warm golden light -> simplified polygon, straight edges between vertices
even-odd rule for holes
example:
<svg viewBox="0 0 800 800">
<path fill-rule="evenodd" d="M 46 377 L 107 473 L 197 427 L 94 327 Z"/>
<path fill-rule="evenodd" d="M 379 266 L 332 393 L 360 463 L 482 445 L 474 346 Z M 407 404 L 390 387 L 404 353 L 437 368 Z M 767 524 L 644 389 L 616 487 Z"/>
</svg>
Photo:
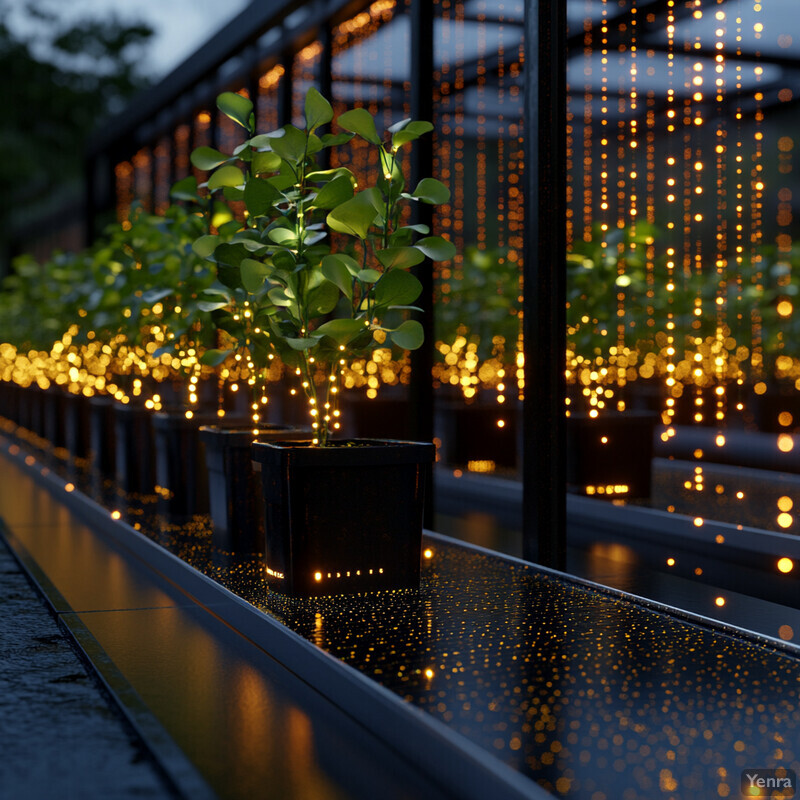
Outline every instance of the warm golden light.
<svg viewBox="0 0 800 800">
<path fill-rule="evenodd" d="M 318 582 L 322 581 L 323 576 L 321 572 L 317 571 L 314 575 L 314 580 Z"/>
<path fill-rule="evenodd" d="M 783 557 L 778 560 L 777 565 L 778 570 L 783 573 L 787 574 L 792 571 L 794 567 L 794 563 L 792 559 L 787 557 Z"/>
<path fill-rule="evenodd" d="M 725 605 L 726 601 L 724 597 L 720 596 L 719 596 L 715 598 L 715 602 L 716 606 L 721 607 Z"/>
<path fill-rule="evenodd" d="M 423 556 L 427 559 L 431 559 L 433 556 L 433 552 L 430 548 L 426 548 L 423 552 Z"/>
<path fill-rule="evenodd" d="M 119 520 L 122 516 L 120 511 L 119 510 L 115 510 L 111 512 L 111 515 L 112 519 Z"/>
<path fill-rule="evenodd" d="M 777 504 L 779 510 L 783 512 L 787 512 L 791 510 L 793 506 L 793 502 L 791 498 L 787 496 L 783 496 L 778 499 Z"/>
<path fill-rule="evenodd" d="M 786 453 L 793 451 L 794 444 L 793 437 L 789 434 L 779 434 L 777 441 L 777 446 L 780 451 Z"/>
</svg>

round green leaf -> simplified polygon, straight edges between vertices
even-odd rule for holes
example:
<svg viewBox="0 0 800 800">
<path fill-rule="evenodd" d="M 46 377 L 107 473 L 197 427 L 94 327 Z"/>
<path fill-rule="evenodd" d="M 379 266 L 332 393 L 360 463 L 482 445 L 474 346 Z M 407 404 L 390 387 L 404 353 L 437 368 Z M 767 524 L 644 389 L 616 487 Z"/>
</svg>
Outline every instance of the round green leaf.
<svg viewBox="0 0 800 800">
<path fill-rule="evenodd" d="M 197 193 L 197 182 L 195 176 L 189 176 L 173 184 L 170 193 L 170 197 L 175 200 L 194 201 L 198 200 Z"/>
<path fill-rule="evenodd" d="M 377 216 L 377 212 L 370 198 L 366 196 L 367 192 L 362 192 L 350 200 L 346 201 L 332 210 L 327 216 L 326 220 L 329 227 L 338 232 L 356 236 L 363 240 L 367 237 L 369 229 Z"/>
<path fill-rule="evenodd" d="M 406 269 L 414 266 L 420 263 L 424 260 L 424 255 L 419 249 L 412 247 L 394 247 L 376 251 L 376 255 L 381 264 L 387 269 Z"/>
<path fill-rule="evenodd" d="M 323 258 L 321 266 L 322 273 L 326 279 L 330 281 L 337 286 L 348 299 L 352 300 L 352 280 L 353 276 L 347 266 L 339 256 L 335 255 L 328 255 Z"/>
<path fill-rule="evenodd" d="M 229 161 L 231 157 L 224 154 L 210 147 L 204 146 L 193 149 L 190 158 L 192 165 L 198 169 L 206 171 L 211 170 Z"/>
<path fill-rule="evenodd" d="M 353 184 L 349 177 L 342 175 L 335 178 L 323 186 L 317 194 L 312 204 L 315 207 L 323 209 L 332 209 L 348 200 L 353 198 L 354 194 Z"/>
<path fill-rule="evenodd" d="M 292 125 L 286 125 L 284 128 L 284 136 L 273 140 L 271 145 L 274 152 L 284 159 L 295 164 L 303 160 L 306 153 L 307 141 L 307 137 L 305 133 Z"/>
<path fill-rule="evenodd" d="M 252 294 L 258 293 L 264 287 L 264 282 L 270 271 L 266 265 L 254 259 L 245 258 L 240 264 L 242 283 L 245 289 Z"/>
<path fill-rule="evenodd" d="M 335 284 L 326 280 L 310 292 L 308 297 L 307 306 L 309 312 L 311 316 L 320 316 L 330 313 L 336 306 L 339 299 L 339 290 Z"/>
<path fill-rule="evenodd" d="M 317 89 L 312 86 L 308 90 L 305 100 L 305 118 L 307 130 L 313 131 L 318 127 L 331 121 L 333 117 L 333 111 L 331 105 L 320 93 Z"/>
<path fill-rule="evenodd" d="M 415 198 L 429 204 L 438 205 L 448 202 L 450 198 L 450 191 L 443 183 L 433 178 L 423 178 L 417 186 L 412 195 Z"/>
<path fill-rule="evenodd" d="M 340 115 L 337 120 L 338 125 L 346 130 L 357 134 L 372 144 L 380 145 L 381 140 L 377 133 L 374 119 L 370 113 L 365 109 L 361 108 L 355 108 Z"/>
<path fill-rule="evenodd" d="M 334 319 L 322 325 L 315 329 L 314 333 L 318 335 L 323 335 L 331 337 L 340 345 L 345 345 L 354 338 L 364 331 L 366 327 L 363 320 L 349 319 Z"/>
<path fill-rule="evenodd" d="M 202 258 L 206 258 L 213 253 L 219 241 L 219 237 L 215 235 L 204 235 L 195 240 L 192 245 L 192 249 L 194 253 Z"/>
<path fill-rule="evenodd" d="M 223 301 L 198 301 L 197 305 L 198 309 L 205 312 L 209 312 L 217 310 L 223 308 L 227 306 L 227 302 Z"/>
<path fill-rule="evenodd" d="M 244 184 L 244 177 L 242 172 L 239 168 L 232 165 L 226 165 L 217 169 L 210 177 L 208 181 L 208 187 L 209 191 L 214 191 L 220 188 L 227 187 L 238 187 Z"/>
<path fill-rule="evenodd" d="M 217 107 L 227 116 L 249 131 L 251 123 L 250 120 L 253 109 L 253 104 L 249 99 L 233 92 L 224 92 L 217 97 Z"/>
<path fill-rule="evenodd" d="M 431 236 L 421 239 L 415 243 L 414 247 L 420 251 L 427 257 L 434 261 L 444 261 L 452 259 L 456 254 L 456 247 L 449 241 L 437 236 Z"/>
<path fill-rule="evenodd" d="M 412 350 L 418 349 L 422 344 L 424 340 L 424 331 L 421 324 L 415 320 L 406 320 L 395 330 L 389 333 L 392 342 L 403 349 Z"/>
<path fill-rule="evenodd" d="M 261 174 L 275 171 L 280 167 L 281 161 L 281 157 L 276 153 L 272 151 L 267 151 L 263 152 L 255 151 L 252 155 L 251 167 L 254 174 Z"/>
<path fill-rule="evenodd" d="M 418 279 L 409 272 L 399 269 L 387 271 L 375 285 L 374 292 L 376 303 L 383 306 L 396 305 L 408 305 L 418 298 L 422 290 L 422 285 Z"/>
<path fill-rule="evenodd" d="M 261 216 L 267 214 L 272 208 L 274 203 L 283 197 L 272 184 L 265 180 L 257 178 L 252 178 L 245 183 L 244 194 L 244 200 L 249 214 L 253 217 Z"/>
</svg>

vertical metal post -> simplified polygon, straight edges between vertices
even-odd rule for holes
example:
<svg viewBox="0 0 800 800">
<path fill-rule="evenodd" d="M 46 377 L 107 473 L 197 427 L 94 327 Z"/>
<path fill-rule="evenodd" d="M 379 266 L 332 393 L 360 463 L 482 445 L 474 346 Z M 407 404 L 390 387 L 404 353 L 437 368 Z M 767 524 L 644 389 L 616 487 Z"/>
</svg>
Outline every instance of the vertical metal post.
<svg viewBox="0 0 800 800">
<path fill-rule="evenodd" d="M 294 57 L 293 51 L 287 50 L 282 57 L 282 63 L 285 70 L 283 75 L 280 80 L 279 89 L 278 124 L 281 126 L 291 123 L 293 114 L 293 82 L 292 73 Z"/>
<path fill-rule="evenodd" d="M 317 68 L 317 73 L 316 77 L 319 91 L 326 99 L 333 102 L 332 52 L 332 42 L 333 38 L 329 19 L 319 27 L 318 39 L 322 46 L 322 50 Z M 321 168 L 326 169 L 330 168 L 331 154 L 330 149 L 326 148 L 318 156 Z M 321 130 L 325 133 L 330 127 L 326 126 Z"/>
<path fill-rule="evenodd" d="M 409 414 L 407 427 L 410 438 L 419 441 L 432 441 L 434 433 L 434 400 L 432 378 L 434 335 L 434 284 L 432 263 L 426 260 L 414 272 L 422 284 L 422 292 L 416 303 L 423 311 L 419 318 L 424 330 L 424 345 L 411 353 L 411 371 L 409 389 Z M 428 0 L 411 0 L 410 6 L 411 76 L 411 117 L 416 120 L 433 121 L 434 114 L 433 91 L 434 55 L 434 4 Z M 433 167 L 433 136 L 428 135 L 414 142 L 410 162 L 411 186 L 415 186 L 422 177 L 431 176 Z M 432 226 L 433 212 L 431 205 L 416 203 L 414 223 Z M 433 482 L 431 474 L 426 491 L 425 527 L 431 527 L 433 522 Z"/>
<path fill-rule="evenodd" d="M 525 201 L 524 318 L 525 386 L 523 406 L 523 552 L 526 559 L 561 570 L 566 566 L 565 371 L 565 300 L 566 200 L 565 193 L 566 145 L 566 0 L 528 0 L 525 9 Z"/>
</svg>

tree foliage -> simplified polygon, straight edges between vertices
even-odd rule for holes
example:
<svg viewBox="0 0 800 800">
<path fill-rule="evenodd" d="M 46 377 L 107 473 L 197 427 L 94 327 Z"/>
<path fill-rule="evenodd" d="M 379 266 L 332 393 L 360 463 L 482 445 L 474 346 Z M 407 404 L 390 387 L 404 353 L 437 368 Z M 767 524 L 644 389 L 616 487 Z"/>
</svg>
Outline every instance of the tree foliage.
<svg viewBox="0 0 800 800">
<path fill-rule="evenodd" d="M 25 35 L 9 28 L 9 0 L 0 0 L 0 96 L 4 102 L 0 120 L 0 236 L 9 237 L 9 227 L 22 222 L 30 223 L 43 213 L 49 199 L 67 184 L 78 185 L 82 174 L 84 148 L 89 133 L 108 115 L 120 110 L 130 97 L 147 84 L 139 68 L 140 55 L 154 31 L 143 23 L 132 24 L 116 19 L 84 19 L 65 21 L 59 15 L 65 6 L 56 6 L 57 11 L 48 11 L 42 3 L 29 3 L 25 10 L 28 20 L 35 23 L 36 34 Z"/>
</svg>

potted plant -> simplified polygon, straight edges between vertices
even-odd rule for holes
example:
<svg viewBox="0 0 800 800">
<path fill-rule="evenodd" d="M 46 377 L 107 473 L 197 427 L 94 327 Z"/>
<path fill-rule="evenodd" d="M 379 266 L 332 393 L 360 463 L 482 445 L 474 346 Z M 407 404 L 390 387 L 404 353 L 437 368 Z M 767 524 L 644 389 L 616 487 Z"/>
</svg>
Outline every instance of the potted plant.
<svg viewBox="0 0 800 800">
<path fill-rule="evenodd" d="M 422 287 L 409 269 L 425 261 L 452 258 L 454 247 L 422 226 L 404 224 L 403 207 L 410 203 L 446 203 L 450 193 L 440 182 L 427 177 L 407 193 L 400 155 L 411 142 L 433 129 L 429 123 L 404 120 L 391 128 L 386 145 L 378 134 L 373 117 L 364 108 L 347 111 L 336 120 L 343 133 L 321 135 L 320 128 L 334 121 L 331 104 L 313 87 L 305 99 L 305 128 L 289 125 L 268 134 L 256 134 L 250 100 L 228 92 L 218 98 L 218 107 L 246 131 L 247 140 L 230 156 L 203 147 L 201 155 L 211 173 L 207 187 L 224 191 L 229 200 L 244 200 L 248 219 L 227 243 L 211 232 L 195 242 L 195 250 L 216 262 L 219 282 L 206 292 L 219 328 L 228 335 L 230 346 L 206 357 L 223 360 L 239 355 L 259 370 L 277 356 L 295 375 L 308 402 L 312 433 L 307 441 L 253 443 L 253 458 L 260 464 L 266 508 L 267 573 L 274 588 L 293 594 L 321 594 L 418 585 L 424 474 L 434 456 L 433 444 L 372 440 L 338 440 L 338 379 L 343 364 L 378 347 L 418 348 L 424 339 L 420 322 L 406 317 Z M 364 187 L 346 167 L 319 168 L 318 154 L 347 145 L 356 134 L 377 149 L 378 174 Z"/>
</svg>

